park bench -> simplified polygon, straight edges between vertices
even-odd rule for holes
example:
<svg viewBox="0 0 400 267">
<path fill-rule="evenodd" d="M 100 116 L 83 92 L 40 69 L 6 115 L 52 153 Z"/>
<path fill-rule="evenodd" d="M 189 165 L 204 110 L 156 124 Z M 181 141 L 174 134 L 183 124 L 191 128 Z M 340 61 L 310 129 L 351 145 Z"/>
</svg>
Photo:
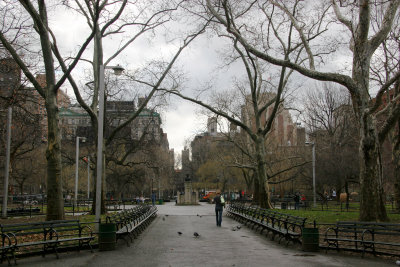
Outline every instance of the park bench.
<svg viewBox="0 0 400 267">
<path fill-rule="evenodd" d="M 375 222 L 350 222 L 338 221 L 335 226 L 330 227 L 326 230 L 324 240 L 327 244 L 326 251 L 330 248 L 338 250 L 349 250 L 359 252 L 364 256 L 365 253 L 370 252 L 368 253 L 387 255 L 393 255 L 400 256 L 400 224 Z"/>
<path fill-rule="evenodd" d="M 232 202 L 227 208 L 227 215 L 230 216 L 231 216 L 236 220 L 240 222 L 244 223 L 247 221 L 248 217 L 248 211 L 249 213 L 252 207 L 248 206 L 243 202 Z"/>
<path fill-rule="evenodd" d="M 18 207 L 20 208 L 11 209 L 7 211 L 7 215 L 10 216 L 28 216 L 34 214 L 39 214 L 40 212 L 40 208 L 35 207 L 35 208 L 30 207 L 28 208 Z"/>
<path fill-rule="evenodd" d="M 80 250 L 86 245 L 93 251 L 90 243 L 94 238 L 91 227 L 87 225 L 83 225 L 77 220 L 57 220 L 55 221 L 50 221 L 29 223 L 25 223 L 5 225 L 0 225 L 2 237 L 1 262 L 6 258 L 10 266 L 10 261 L 9 256 L 12 256 L 16 265 L 16 251 L 26 250 L 28 252 L 40 249 L 43 258 L 49 251 L 56 252 L 56 257 L 59 258 L 58 251 L 59 247 L 76 247 Z"/>
<path fill-rule="evenodd" d="M 152 218 L 156 215 L 157 209 L 155 206 L 147 205 L 139 205 L 131 209 L 116 213 L 106 218 L 106 222 L 111 223 L 115 223 L 117 228 L 116 235 L 117 240 L 122 238 L 126 242 L 128 247 L 131 246 L 127 238 L 132 242 L 134 238 L 148 226 Z"/>
<path fill-rule="evenodd" d="M 240 203 L 232 203 L 227 210 L 228 214 L 246 225 L 251 224 L 251 228 L 257 230 L 261 227 L 261 233 L 265 230 L 267 230 L 267 235 L 271 232 L 271 239 L 274 240 L 276 235 L 280 236 L 279 243 L 280 243 L 282 239 L 286 239 L 288 245 L 290 241 L 301 243 L 300 238 L 302 234 L 302 230 L 305 226 L 306 218 L 291 215 L 278 212 L 279 211 L 268 209 L 264 209 L 254 206 L 247 206 Z"/>
<path fill-rule="evenodd" d="M 290 241 L 294 242 L 301 243 L 300 239 L 302 234 L 302 230 L 305 226 L 306 218 L 302 217 L 295 216 L 288 214 L 281 213 L 275 210 L 266 209 L 262 209 L 258 215 L 258 219 L 255 221 L 257 224 L 257 230 L 261 227 L 261 233 L 265 230 L 267 230 L 267 235 L 271 232 L 271 239 L 274 240 L 277 235 L 280 237 L 279 242 L 283 239 L 287 240 L 287 245 Z"/>
</svg>

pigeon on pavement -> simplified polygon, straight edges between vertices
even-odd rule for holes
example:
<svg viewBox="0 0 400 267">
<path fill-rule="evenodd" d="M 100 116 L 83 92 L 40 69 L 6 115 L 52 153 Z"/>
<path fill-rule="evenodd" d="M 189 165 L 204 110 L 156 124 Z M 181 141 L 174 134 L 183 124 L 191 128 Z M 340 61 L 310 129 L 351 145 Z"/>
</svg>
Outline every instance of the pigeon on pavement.
<svg viewBox="0 0 400 267">
<path fill-rule="evenodd" d="M 178 231 L 177 233 L 180 235 L 182 235 L 182 232 Z"/>
<path fill-rule="evenodd" d="M 200 236 L 197 232 L 193 232 L 195 233 L 193 234 L 195 238 L 201 237 Z"/>
</svg>

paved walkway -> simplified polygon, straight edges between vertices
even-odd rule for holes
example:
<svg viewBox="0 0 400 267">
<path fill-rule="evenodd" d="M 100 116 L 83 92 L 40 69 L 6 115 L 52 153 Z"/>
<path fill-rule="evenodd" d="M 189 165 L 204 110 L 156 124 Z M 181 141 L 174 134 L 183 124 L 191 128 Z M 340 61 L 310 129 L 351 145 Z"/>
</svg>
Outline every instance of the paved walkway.
<svg viewBox="0 0 400 267">
<path fill-rule="evenodd" d="M 70 266 L 184 266 L 320 266 L 395 266 L 394 261 L 387 261 L 346 256 L 335 252 L 322 252 L 316 253 L 302 252 L 299 247 L 286 247 L 261 235 L 250 229 L 243 227 L 237 231 L 231 230 L 240 223 L 224 216 L 221 227 L 216 227 L 213 205 L 202 203 L 198 206 L 176 206 L 172 203 L 167 203 L 158 207 L 159 215 L 143 233 L 135 240 L 131 247 L 127 247 L 123 240 L 119 241 L 115 251 L 89 253 L 89 251 L 62 253 L 58 261 L 54 255 L 47 255 L 45 259 L 39 256 L 18 260 L 19 266 L 55 266 L 59 267 Z M 201 236 L 197 238 L 192 237 L 194 232 L 198 232 Z M 184 233 L 179 236 L 178 231 Z"/>
</svg>

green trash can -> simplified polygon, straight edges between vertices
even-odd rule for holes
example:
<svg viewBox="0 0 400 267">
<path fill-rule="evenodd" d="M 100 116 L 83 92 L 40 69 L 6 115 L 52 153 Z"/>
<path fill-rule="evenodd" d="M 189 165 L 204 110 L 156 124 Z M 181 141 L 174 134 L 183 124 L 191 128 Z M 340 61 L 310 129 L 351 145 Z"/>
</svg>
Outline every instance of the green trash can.
<svg viewBox="0 0 400 267">
<path fill-rule="evenodd" d="M 102 251 L 106 251 L 115 250 L 116 244 L 116 224 L 114 223 L 101 223 L 99 226 L 99 250 Z"/>
<path fill-rule="evenodd" d="M 158 202 L 159 205 L 162 205 L 163 203 L 163 199 L 159 199 Z"/>
<path fill-rule="evenodd" d="M 302 250 L 308 252 L 317 252 L 319 249 L 319 229 L 317 228 L 303 228 L 302 231 Z"/>
</svg>

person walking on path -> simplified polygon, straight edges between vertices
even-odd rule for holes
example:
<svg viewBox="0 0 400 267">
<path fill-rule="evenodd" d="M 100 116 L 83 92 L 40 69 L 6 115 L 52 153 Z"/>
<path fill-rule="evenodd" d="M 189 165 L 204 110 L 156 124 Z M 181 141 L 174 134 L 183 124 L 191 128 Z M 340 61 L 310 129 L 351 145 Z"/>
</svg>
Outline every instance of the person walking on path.
<svg viewBox="0 0 400 267">
<path fill-rule="evenodd" d="M 223 197 L 221 196 L 221 192 L 222 191 L 218 190 L 216 192 L 217 195 L 216 195 L 213 200 L 215 204 L 216 222 L 217 226 L 220 227 L 221 227 L 222 219 L 222 215 L 224 203 Z"/>
</svg>

